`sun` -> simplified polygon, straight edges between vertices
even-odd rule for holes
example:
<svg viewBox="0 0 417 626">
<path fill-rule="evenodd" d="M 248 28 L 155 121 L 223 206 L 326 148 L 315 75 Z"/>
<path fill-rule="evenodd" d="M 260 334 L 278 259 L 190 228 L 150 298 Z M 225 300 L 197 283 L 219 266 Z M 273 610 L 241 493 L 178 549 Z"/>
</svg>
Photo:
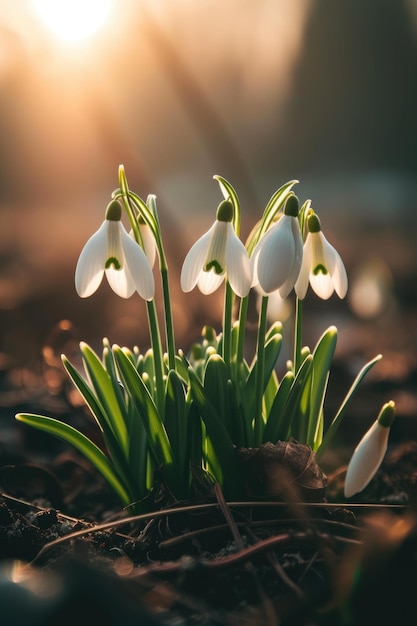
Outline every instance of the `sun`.
<svg viewBox="0 0 417 626">
<path fill-rule="evenodd" d="M 67 43 L 76 43 L 86 39 L 97 31 L 105 22 L 109 15 L 112 3 L 112 0 L 32 0 L 33 4 L 38 16 L 54 35 L 58 39 Z"/>
</svg>

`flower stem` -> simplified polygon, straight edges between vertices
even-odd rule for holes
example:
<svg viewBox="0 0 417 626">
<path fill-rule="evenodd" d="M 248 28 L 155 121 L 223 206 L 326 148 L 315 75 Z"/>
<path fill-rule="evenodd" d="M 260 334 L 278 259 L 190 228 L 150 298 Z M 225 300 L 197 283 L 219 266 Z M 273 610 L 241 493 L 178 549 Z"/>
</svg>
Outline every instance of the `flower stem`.
<svg viewBox="0 0 417 626">
<path fill-rule="evenodd" d="M 262 443 L 263 427 L 264 425 L 262 412 L 263 406 L 263 387 L 264 371 L 265 341 L 267 321 L 268 296 L 262 296 L 261 307 L 259 317 L 258 328 L 256 362 L 255 404 L 254 427 L 254 445 L 258 446 Z"/>
<path fill-rule="evenodd" d="M 149 328 L 153 355 L 154 363 L 155 382 L 156 390 L 156 403 L 161 420 L 163 420 L 165 407 L 164 372 L 163 355 L 160 334 L 155 302 L 156 301 L 152 300 L 147 302 L 147 308 Z"/>
<path fill-rule="evenodd" d="M 165 320 L 166 346 L 167 348 L 169 369 L 176 369 L 175 354 L 175 342 L 172 309 L 170 295 L 168 270 L 168 266 L 162 240 L 161 232 L 156 205 L 156 198 L 153 194 L 148 197 L 149 208 L 153 218 L 156 245 L 158 250 L 163 297 L 163 304 Z"/>
<path fill-rule="evenodd" d="M 236 359 L 237 371 L 239 374 L 239 368 L 243 361 L 244 355 L 244 349 L 245 335 L 247 314 L 249 298 L 247 295 L 246 297 L 242 298 L 240 303 L 239 320 L 238 338 Z"/>
<path fill-rule="evenodd" d="M 301 357 L 302 343 L 302 329 L 303 307 L 303 300 L 296 297 L 295 323 L 294 336 L 294 373 L 297 373 L 302 363 Z"/>
<path fill-rule="evenodd" d="M 222 355 L 226 364 L 230 367 L 231 361 L 231 343 L 232 339 L 231 335 L 232 329 L 232 314 L 234 295 L 233 291 L 227 280 L 225 286 L 224 306 L 223 317 L 223 344 Z"/>
<path fill-rule="evenodd" d="M 161 278 L 163 294 L 164 308 L 166 332 L 166 339 L 169 369 L 176 369 L 175 352 L 175 343 L 173 322 L 172 309 L 170 299 L 170 295 L 168 275 L 168 269 L 166 266 L 163 270 L 161 267 Z"/>
</svg>

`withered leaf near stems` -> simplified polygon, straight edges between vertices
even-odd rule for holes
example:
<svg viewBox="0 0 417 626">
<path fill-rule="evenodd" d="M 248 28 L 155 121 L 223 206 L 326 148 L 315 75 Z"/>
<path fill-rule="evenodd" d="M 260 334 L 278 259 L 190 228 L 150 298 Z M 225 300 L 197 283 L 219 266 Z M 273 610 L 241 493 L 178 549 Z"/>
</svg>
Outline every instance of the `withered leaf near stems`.
<svg viewBox="0 0 417 626">
<path fill-rule="evenodd" d="M 324 500 L 327 482 L 327 478 L 316 461 L 314 453 L 310 446 L 300 443 L 292 438 L 288 441 L 279 441 L 275 444 L 268 442 L 257 448 L 237 448 L 238 457 L 242 467 L 247 494 L 252 497 L 263 497 L 267 496 L 291 501 L 298 500 L 312 502 Z"/>
</svg>

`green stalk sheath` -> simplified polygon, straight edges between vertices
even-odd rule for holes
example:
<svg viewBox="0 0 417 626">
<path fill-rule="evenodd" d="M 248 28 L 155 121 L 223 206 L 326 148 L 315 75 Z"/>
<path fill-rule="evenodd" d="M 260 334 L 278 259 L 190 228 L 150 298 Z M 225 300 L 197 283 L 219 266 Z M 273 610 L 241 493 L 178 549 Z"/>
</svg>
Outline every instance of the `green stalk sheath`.
<svg viewBox="0 0 417 626">
<path fill-rule="evenodd" d="M 262 297 L 258 326 L 257 348 L 256 367 L 255 405 L 254 426 L 254 445 L 257 446 L 261 445 L 263 434 L 263 419 L 262 415 L 263 401 L 264 357 L 265 359 L 265 341 L 267 321 L 267 315 L 268 299 L 267 295 Z"/>
<path fill-rule="evenodd" d="M 301 365 L 302 359 L 301 360 L 302 342 L 302 329 L 303 307 L 303 301 L 296 296 L 295 326 L 294 337 L 294 373 L 297 373 Z"/>
</svg>

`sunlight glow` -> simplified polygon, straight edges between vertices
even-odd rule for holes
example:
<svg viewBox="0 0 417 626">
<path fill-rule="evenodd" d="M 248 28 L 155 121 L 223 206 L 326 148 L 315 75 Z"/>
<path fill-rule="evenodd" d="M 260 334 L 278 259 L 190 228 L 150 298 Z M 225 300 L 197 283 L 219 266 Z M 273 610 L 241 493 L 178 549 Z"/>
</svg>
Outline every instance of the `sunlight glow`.
<svg viewBox="0 0 417 626">
<path fill-rule="evenodd" d="M 72 43 L 80 42 L 95 33 L 105 22 L 109 15 L 112 3 L 112 0 L 33 0 L 33 4 L 39 17 L 56 37 L 63 42 Z"/>
</svg>

